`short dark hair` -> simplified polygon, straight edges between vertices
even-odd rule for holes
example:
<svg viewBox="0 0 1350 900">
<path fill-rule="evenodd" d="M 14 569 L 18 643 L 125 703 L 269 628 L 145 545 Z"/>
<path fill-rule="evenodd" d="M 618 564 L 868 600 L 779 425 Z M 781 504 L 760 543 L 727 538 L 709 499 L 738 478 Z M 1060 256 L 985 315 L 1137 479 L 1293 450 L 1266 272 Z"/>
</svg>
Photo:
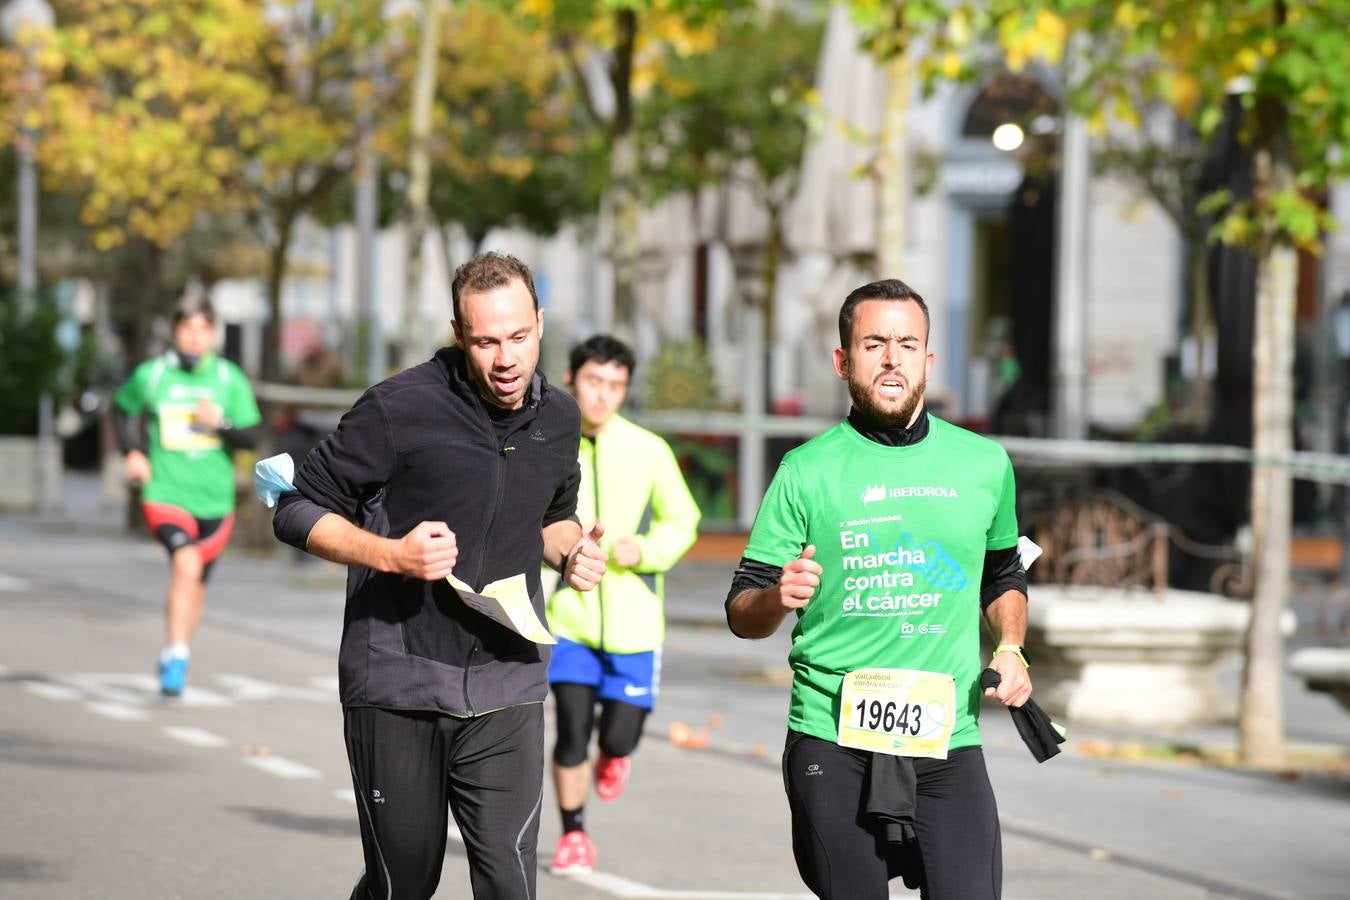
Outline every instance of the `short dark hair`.
<svg viewBox="0 0 1350 900">
<path fill-rule="evenodd" d="M 538 299 L 532 275 L 528 266 L 515 256 L 490 250 L 475 256 L 459 266 L 456 270 L 451 284 L 453 316 L 456 322 L 461 320 L 460 302 L 462 294 L 484 292 L 504 287 L 514 280 L 520 280 L 527 288 L 537 313 L 539 306 Z"/>
<path fill-rule="evenodd" d="M 627 344 L 609 335 L 599 333 L 572 347 L 569 356 L 569 371 L 574 375 L 588 362 L 596 362 L 602 364 L 613 362 L 627 369 L 631 379 L 635 366 L 635 354 Z"/>
<path fill-rule="evenodd" d="M 868 300 L 880 300 L 909 301 L 917 303 L 923 314 L 925 322 L 925 344 L 931 333 L 931 320 L 927 305 L 921 296 L 905 283 L 897 279 L 884 279 L 858 287 L 846 297 L 840 310 L 838 323 L 841 347 L 847 348 L 851 340 L 854 311 L 861 302 Z"/>
<path fill-rule="evenodd" d="M 202 291 L 189 291 L 174 305 L 171 320 L 171 325 L 174 329 L 183 322 L 196 316 L 202 316 L 213 327 L 216 323 L 216 314 L 208 296 Z"/>
</svg>

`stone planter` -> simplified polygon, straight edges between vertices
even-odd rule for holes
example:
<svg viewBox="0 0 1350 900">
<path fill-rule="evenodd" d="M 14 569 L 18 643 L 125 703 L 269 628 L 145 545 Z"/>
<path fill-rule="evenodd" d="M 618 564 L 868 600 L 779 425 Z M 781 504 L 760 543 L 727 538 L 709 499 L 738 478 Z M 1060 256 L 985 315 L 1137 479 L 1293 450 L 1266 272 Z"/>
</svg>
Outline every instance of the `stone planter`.
<svg viewBox="0 0 1350 900">
<path fill-rule="evenodd" d="M 1345 708 L 1350 711 L 1350 648 L 1318 647 L 1299 650 L 1290 657 L 1289 669 L 1303 681 L 1310 690 L 1329 694 Z"/>
<path fill-rule="evenodd" d="M 1238 699 L 1234 691 L 1221 689 L 1218 678 L 1221 664 L 1241 654 L 1250 613 L 1249 604 L 1204 593 L 1168 589 L 1160 592 L 1098 587 L 1036 584 L 1032 586 L 1026 647 L 1031 660 L 1036 699 L 1047 711 L 1078 724 L 1167 727 L 1234 722 Z M 1293 632 L 1294 615 L 1286 611 L 1283 624 L 1286 635 Z"/>
<path fill-rule="evenodd" d="M 41 505 L 41 491 L 44 484 L 39 438 L 23 436 L 0 436 L 0 510 L 31 512 L 37 511 Z M 60 498 L 61 452 L 59 442 L 53 441 L 47 450 L 45 463 L 52 482 L 49 488 L 49 498 Z"/>
</svg>

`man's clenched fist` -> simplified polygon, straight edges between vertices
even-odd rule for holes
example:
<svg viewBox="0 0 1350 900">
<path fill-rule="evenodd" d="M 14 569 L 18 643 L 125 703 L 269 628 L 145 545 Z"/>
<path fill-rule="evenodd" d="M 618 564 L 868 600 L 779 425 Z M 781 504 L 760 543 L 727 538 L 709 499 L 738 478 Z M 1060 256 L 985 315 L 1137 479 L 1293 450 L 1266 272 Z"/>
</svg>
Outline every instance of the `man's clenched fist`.
<svg viewBox="0 0 1350 900">
<path fill-rule="evenodd" d="M 589 591 L 597 585 L 607 569 L 608 555 L 599 547 L 598 543 L 604 532 L 603 526 L 597 521 L 589 532 L 568 552 L 563 572 L 563 580 L 571 587 L 580 591 Z"/>
<path fill-rule="evenodd" d="M 778 586 L 782 605 L 789 609 L 798 609 L 803 607 L 809 602 L 820 582 L 820 576 L 823 571 L 822 567 L 814 561 L 815 545 L 808 545 L 797 559 L 792 560 L 783 567 Z"/>
<path fill-rule="evenodd" d="M 423 521 L 395 543 L 391 568 L 396 572 L 403 575 L 429 581 L 443 579 L 451 573 L 457 561 L 458 551 L 456 536 L 444 522 L 431 522 Z"/>
</svg>

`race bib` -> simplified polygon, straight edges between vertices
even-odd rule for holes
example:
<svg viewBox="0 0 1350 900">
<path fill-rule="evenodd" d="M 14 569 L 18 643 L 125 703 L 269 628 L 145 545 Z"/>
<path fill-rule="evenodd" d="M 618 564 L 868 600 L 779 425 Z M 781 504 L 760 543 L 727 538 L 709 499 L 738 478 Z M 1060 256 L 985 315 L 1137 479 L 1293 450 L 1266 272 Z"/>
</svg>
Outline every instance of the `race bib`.
<svg viewBox="0 0 1350 900">
<path fill-rule="evenodd" d="M 845 677 L 842 688 L 837 743 L 842 746 L 900 756 L 946 759 L 955 721 L 955 685 L 953 676 L 918 670 L 877 668 L 856 670 Z"/>
<path fill-rule="evenodd" d="M 202 429 L 195 425 L 196 404 L 165 402 L 157 405 L 160 443 L 165 450 L 176 451 L 199 451 L 220 449 L 222 441 L 215 432 Z"/>
</svg>

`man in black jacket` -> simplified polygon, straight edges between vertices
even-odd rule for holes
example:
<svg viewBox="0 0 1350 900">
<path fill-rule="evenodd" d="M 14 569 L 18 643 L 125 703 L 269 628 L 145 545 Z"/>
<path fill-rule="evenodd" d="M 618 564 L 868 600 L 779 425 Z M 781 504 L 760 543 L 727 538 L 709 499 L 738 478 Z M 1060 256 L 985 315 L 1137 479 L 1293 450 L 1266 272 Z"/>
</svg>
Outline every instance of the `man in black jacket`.
<svg viewBox="0 0 1350 900">
<path fill-rule="evenodd" d="M 447 799 L 465 840 L 474 897 L 531 900 L 535 895 L 536 849 L 543 774 L 543 704 L 549 651 L 468 607 L 445 579 L 451 573 L 477 591 L 492 581 L 524 573 L 536 616 L 545 617 L 539 562 L 549 563 L 576 589 L 591 590 L 606 569 L 599 522 L 584 537 L 576 515 L 580 418 L 575 401 L 536 372 L 543 321 L 529 269 L 515 257 L 488 252 L 459 267 L 452 283 L 456 345 L 368 390 L 342 419 L 336 431 L 306 457 L 295 478 L 296 491 L 282 496 L 273 521 L 281 540 L 350 567 L 339 666 L 339 690 L 367 867 L 351 898 L 429 898 L 439 882 L 448 822 Z"/>
</svg>

